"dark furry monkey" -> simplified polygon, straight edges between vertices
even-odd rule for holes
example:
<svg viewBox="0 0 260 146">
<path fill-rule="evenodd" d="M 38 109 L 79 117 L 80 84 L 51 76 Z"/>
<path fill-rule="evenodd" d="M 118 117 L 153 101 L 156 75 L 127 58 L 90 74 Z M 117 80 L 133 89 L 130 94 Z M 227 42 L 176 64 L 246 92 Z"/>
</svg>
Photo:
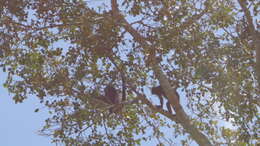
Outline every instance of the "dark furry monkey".
<svg viewBox="0 0 260 146">
<path fill-rule="evenodd" d="M 156 107 L 163 108 L 164 100 L 164 98 L 167 99 L 167 101 L 166 105 L 169 112 L 172 113 L 172 111 L 171 106 L 169 100 L 168 102 L 168 98 L 160 85 L 159 86 L 153 87 L 152 88 L 152 94 L 153 94 L 157 95 L 160 100 L 160 105 L 159 105 Z M 178 99 L 179 101 L 179 95 L 175 90 Z"/>
<path fill-rule="evenodd" d="M 105 90 L 104 88 L 105 94 L 106 99 L 107 98 L 109 103 L 114 104 L 119 104 L 120 100 L 119 101 L 119 96 L 116 89 L 111 85 L 107 85 L 109 86 L 106 86 Z"/>
</svg>

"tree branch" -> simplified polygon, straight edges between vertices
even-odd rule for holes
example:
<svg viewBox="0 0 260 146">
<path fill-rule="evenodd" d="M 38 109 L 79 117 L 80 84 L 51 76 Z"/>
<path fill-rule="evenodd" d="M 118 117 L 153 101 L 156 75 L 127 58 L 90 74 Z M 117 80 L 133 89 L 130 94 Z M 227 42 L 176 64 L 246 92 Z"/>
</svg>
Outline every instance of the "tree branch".
<svg viewBox="0 0 260 146">
<path fill-rule="evenodd" d="M 260 85 L 260 41 L 259 36 L 260 38 L 260 33 L 256 30 L 253 23 L 253 19 L 251 15 L 250 16 L 250 12 L 246 5 L 246 1 L 244 0 L 238 0 L 238 2 L 241 7 L 243 12 L 244 12 L 247 22 L 249 26 L 249 32 L 252 37 L 253 35 L 253 43 L 255 47 L 256 53 L 256 68 L 258 84 Z"/>
</svg>

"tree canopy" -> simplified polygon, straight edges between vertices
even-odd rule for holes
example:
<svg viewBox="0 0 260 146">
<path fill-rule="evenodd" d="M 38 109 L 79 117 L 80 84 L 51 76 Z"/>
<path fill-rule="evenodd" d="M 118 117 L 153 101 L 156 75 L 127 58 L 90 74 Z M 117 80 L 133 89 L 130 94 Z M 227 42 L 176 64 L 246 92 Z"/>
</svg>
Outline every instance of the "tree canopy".
<svg viewBox="0 0 260 146">
<path fill-rule="evenodd" d="M 237 145 L 256 144 L 259 125 L 260 44 L 260 15 L 259 0 L 181 0 L 177 1 L 165 0 L 113 0 L 109 1 L 57 0 L 1 0 L 0 5 L 0 67 L 9 74 L 4 85 L 13 96 L 13 100 L 17 103 L 22 103 L 25 99 L 35 95 L 50 112 L 50 116 L 45 122 L 45 126 L 40 130 L 41 134 L 51 136 L 54 142 L 59 142 L 69 145 L 122 145 L 126 144 L 135 145 L 155 140 L 158 145 L 169 145 L 178 144 L 187 145 L 194 143 L 204 146 L 211 145 L 232 144 Z M 97 98 L 104 94 L 104 88 L 112 83 L 116 90 L 122 94 L 121 88 L 126 87 L 126 100 L 116 105 L 106 103 Z M 158 108 L 155 96 L 151 94 L 151 88 L 160 84 L 175 112 L 171 113 L 164 108 Z M 120 111 L 112 112 L 107 109 L 116 106 L 120 106 Z"/>
</svg>

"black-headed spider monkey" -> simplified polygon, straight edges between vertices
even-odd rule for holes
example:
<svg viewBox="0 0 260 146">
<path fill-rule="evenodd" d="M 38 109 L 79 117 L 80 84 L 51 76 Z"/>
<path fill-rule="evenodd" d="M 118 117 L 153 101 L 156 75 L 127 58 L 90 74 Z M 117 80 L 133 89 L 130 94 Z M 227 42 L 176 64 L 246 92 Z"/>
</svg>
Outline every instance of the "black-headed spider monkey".
<svg viewBox="0 0 260 146">
<path fill-rule="evenodd" d="M 164 101 L 163 97 L 164 98 L 168 100 L 166 104 L 167 108 L 170 113 L 172 113 L 172 111 L 170 103 L 168 99 L 168 98 L 160 85 L 159 86 L 153 87 L 152 88 L 152 94 L 153 94 L 157 95 L 160 100 L 160 105 L 159 105 L 156 107 L 163 108 Z M 175 92 L 177 96 L 179 102 L 179 98 L 180 98 L 178 93 L 177 92 L 175 88 Z"/>
</svg>

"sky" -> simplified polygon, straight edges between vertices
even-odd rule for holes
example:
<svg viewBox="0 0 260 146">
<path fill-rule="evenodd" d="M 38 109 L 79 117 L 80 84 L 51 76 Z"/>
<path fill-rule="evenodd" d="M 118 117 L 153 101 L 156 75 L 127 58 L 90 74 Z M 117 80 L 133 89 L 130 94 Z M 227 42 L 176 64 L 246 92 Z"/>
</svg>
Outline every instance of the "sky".
<svg viewBox="0 0 260 146">
<path fill-rule="evenodd" d="M 44 124 L 45 119 L 47 119 L 48 115 L 47 111 L 43 109 L 35 114 L 34 110 L 39 107 L 42 107 L 39 102 L 37 98 L 31 96 L 22 103 L 16 105 L 12 99 L 12 96 L 8 93 L 7 89 L 2 86 L 7 77 L 7 74 L 2 72 L 2 69 L 0 72 L 0 146 L 53 146 L 56 144 L 52 144 L 50 138 L 38 135 L 37 133 L 41 128 Z"/>
</svg>

